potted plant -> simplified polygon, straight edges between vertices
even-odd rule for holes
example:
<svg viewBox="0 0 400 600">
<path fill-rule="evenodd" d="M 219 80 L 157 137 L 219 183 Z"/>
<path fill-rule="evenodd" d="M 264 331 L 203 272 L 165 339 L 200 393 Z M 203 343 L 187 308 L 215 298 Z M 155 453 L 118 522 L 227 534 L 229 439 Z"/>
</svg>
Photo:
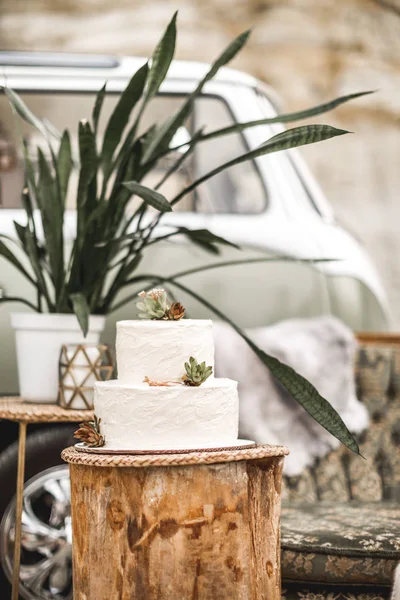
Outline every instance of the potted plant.
<svg viewBox="0 0 400 600">
<path fill-rule="evenodd" d="M 95 342 L 104 323 L 104 316 L 132 298 L 117 301 L 118 294 L 132 284 L 148 285 L 163 284 L 176 287 L 188 293 L 234 327 L 282 384 L 318 422 L 354 451 L 358 451 L 357 444 L 337 413 L 312 385 L 290 368 L 262 351 L 217 308 L 178 281 L 182 273 L 167 277 L 143 274 L 138 269 L 148 246 L 166 238 L 181 235 L 215 253 L 219 246 L 230 242 L 204 229 L 196 230 L 175 226 L 167 235 L 158 235 L 158 225 L 163 216 L 201 183 L 233 165 L 267 154 L 335 137 L 347 132 L 325 125 L 306 125 L 287 130 L 267 140 L 260 146 L 212 170 L 168 199 L 157 190 L 189 157 L 197 145 L 209 138 L 228 135 L 257 125 L 275 122 L 286 123 L 318 115 L 362 94 L 352 94 L 304 111 L 239 124 L 207 133 L 200 130 L 181 144 L 174 144 L 174 136 L 193 110 L 194 103 L 206 83 L 241 50 L 250 35 L 248 31 L 238 36 L 221 54 L 192 93 L 188 94 L 178 111 L 163 122 L 155 123 L 143 133 L 138 134 L 140 121 L 147 106 L 156 95 L 167 73 L 174 55 L 176 34 L 176 17 L 175 13 L 151 58 L 133 76 L 112 112 L 101 139 L 97 128 L 106 92 L 106 85 L 98 92 L 90 120 L 80 120 L 78 127 L 78 161 L 72 156 L 70 132 L 66 129 L 58 139 L 53 127 L 36 117 L 12 89 L 5 90 L 14 111 L 43 135 L 49 147 L 49 158 L 38 148 L 38 169 L 34 169 L 27 147 L 23 142 L 26 174 L 22 198 L 26 216 L 25 225 L 15 223 L 18 242 L 4 236 L 0 241 L 0 254 L 27 277 L 36 290 L 37 300 L 35 305 L 22 298 L 1 297 L 0 302 L 19 300 L 36 312 L 14 315 L 11 320 L 17 332 L 18 360 L 22 393 L 26 400 L 54 401 L 56 396 L 56 361 L 60 344 L 77 341 L 81 334 Z M 63 230 L 66 194 L 73 168 L 79 173 L 76 194 L 76 233 L 71 252 L 66 254 Z M 170 167 L 154 189 L 143 185 L 142 180 L 165 157 L 170 158 Z M 133 195 L 141 199 L 137 210 L 128 218 L 126 208 Z M 27 258 L 27 267 L 12 249 L 16 243 Z M 216 267 L 207 265 L 183 274 Z M 283 259 L 266 257 L 251 260 L 266 261 Z M 44 383 L 47 379 L 50 385 L 44 398 Z M 136 116 L 131 124 L 130 117 L 135 108 Z M 149 206 L 157 211 L 150 214 Z"/>
</svg>

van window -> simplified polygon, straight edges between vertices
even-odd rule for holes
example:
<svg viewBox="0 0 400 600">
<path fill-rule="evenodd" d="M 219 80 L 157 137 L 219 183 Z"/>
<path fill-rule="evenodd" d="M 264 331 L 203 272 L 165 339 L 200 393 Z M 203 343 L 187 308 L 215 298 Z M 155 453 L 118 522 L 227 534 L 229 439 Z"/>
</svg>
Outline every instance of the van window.
<svg viewBox="0 0 400 600">
<path fill-rule="evenodd" d="M 175 210 L 209 213 L 258 213 L 265 209 L 266 193 L 255 163 L 251 161 L 230 168 L 202 184 L 194 191 L 177 204 Z M 195 152 L 183 162 L 178 171 L 171 174 L 159 190 L 170 199 L 183 188 L 209 171 L 248 151 L 242 134 L 233 134 L 223 138 L 217 138 L 198 144 Z M 20 194 L 23 183 L 23 160 L 14 119 L 6 97 L 0 94 L 0 208 L 20 208 Z M 60 131 L 68 128 L 73 137 L 73 149 L 77 152 L 77 123 L 79 119 L 90 117 L 95 95 L 90 93 L 35 93 L 20 93 L 26 103 L 36 115 L 49 121 Z M 174 147 L 187 141 L 193 133 L 203 126 L 207 132 L 230 125 L 234 122 L 228 106 L 218 97 L 203 96 L 197 100 L 191 116 L 179 130 L 172 143 Z M 178 109 L 185 97 L 176 95 L 161 95 L 154 99 L 145 112 L 141 124 L 142 133 L 155 122 L 161 122 Z M 49 155 L 47 144 L 38 131 L 19 120 L 19 128 L 28 144 L 32 161 L 37 162 L 36 145 Z M 141 183 L 151 186 L 156 185 L 170 167 L 181 155 L 178 150 L 161 162 Z M 103 132 L 113 108 L 118 100 L 118 94 L 108 94 L 104 104 L 99 129 Z M 76 173 L 71 179 L 67 204 L 70 209 L 75 209 Z M 134 198 L 130 209 L 134 209 L 137 202 Z"/>
</svg>

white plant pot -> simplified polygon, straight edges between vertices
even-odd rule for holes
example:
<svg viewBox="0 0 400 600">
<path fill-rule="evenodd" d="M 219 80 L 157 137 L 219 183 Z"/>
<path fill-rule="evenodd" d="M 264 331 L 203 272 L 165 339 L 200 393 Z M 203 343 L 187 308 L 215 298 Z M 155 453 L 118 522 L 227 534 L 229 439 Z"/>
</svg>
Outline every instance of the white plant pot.
<svg viewBox="0 0 400 600">
<path fill-rule="evenodd" d="M 88 335 L 84 337 L 75 315 L 65 314 L 21 313 L 11 313 L 11 323 L 16 335 L 16 344 L 20 394 L 25 401 L 35 403 L 57 403 L 58 389 L 58 366 L 61 348 L 62 344 L 72 344 L 87 343 L 97 344 L 105 324 L 105 316 L 90 315 Z"/>
</svg>

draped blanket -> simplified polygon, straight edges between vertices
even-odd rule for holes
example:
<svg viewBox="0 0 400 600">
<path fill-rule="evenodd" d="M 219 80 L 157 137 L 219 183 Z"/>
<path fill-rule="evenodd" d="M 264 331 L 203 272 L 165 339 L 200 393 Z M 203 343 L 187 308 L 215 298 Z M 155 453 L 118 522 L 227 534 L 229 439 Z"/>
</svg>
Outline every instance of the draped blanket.
<svg viewBox="0 0 400 600">
<path fill-rule="evenodd" d="M 285 460 L 285 474 L 291 476 L 299 475 L 305 467 L 313 465 L 318 457 L 322 457 L 339 444 L 337 440 L 311 418 L 268 371 L 239 335 L 224 323 L 214 323 L 216 351 L 216 373 L 218 377 L 228 377 L 239 381 L 240 407 L 240 437 L 262 443 L 287 445 L 292 452 Z M 294 319 L 281 322 L 272 326 L 246 330 L 247 335 L 265 351 L 293 368 L 312 383 L 339 413 L 352 433 L 361 433 L 368 426 L 368 412 L 356 397 L 353 364 L 357 344 L 353 334 L 342 322 L 331 316 L 322 316 L 309 319 Z"/>
</svg>

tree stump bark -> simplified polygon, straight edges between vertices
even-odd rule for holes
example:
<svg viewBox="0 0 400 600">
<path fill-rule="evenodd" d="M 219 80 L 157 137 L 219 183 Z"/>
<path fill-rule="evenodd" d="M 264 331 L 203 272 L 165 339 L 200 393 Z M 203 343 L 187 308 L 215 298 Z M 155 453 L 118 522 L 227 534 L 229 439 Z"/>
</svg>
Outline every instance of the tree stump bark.
<svg viewBox="0 0 400 600">
<path fill-rule="evenodd" d="M 283 457 L 288 451 L 282 447 L 259 446 L 245 450 L 194 453 L 177 455 L 119 456 L 86 454 L 71 448 L 63 451 L 63 459 L 70 463 L 73 537 L 73 570 L 74 600 L 279 600 L 281 596 L 280 585 L 280 498 Z"/>
</svg>

